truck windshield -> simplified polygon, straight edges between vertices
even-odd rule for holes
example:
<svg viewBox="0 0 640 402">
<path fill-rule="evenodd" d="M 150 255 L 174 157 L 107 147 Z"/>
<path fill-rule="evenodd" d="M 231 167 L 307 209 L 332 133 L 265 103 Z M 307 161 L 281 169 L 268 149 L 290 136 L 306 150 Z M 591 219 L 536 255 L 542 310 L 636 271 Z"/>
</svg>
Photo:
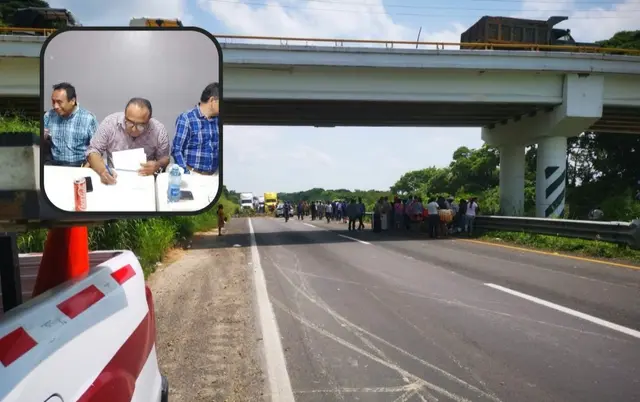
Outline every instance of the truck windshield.
<svg viewBox="0 0 640 402">
<path fill-rule="evenodd" d="M 276 202 L 276 199 L 267 199 L 266 202 L 271 203 Z"/>
</svg>

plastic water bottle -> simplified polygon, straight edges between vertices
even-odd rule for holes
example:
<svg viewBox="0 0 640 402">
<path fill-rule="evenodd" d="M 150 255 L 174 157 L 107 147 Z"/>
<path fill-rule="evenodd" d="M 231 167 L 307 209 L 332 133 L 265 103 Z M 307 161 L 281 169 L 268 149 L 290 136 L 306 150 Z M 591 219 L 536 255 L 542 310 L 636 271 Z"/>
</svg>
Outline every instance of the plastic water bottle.
<svg viewBox="0 0 640 402">
<path fill-rule="evenodd" d="M 180 201 L 180 195 L 181 189 L 180 191 L 181 181 L 181 173 L 180 169 L 178 165 L 173 165 L 169 172 L 168 187 L 168 202 L 171 203 Z"/>
</svg>

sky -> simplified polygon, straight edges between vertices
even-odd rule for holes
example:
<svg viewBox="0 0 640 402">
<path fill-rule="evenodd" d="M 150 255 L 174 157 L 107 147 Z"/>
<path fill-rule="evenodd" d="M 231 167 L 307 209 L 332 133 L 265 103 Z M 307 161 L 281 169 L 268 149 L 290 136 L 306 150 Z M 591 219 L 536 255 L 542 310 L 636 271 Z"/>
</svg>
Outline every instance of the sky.
<svg viewBox="0 0 640 402">
<path fill-rule="evenodd" d="M 421 41 L 459 42 L 460 34 L 484 15 L 505 16 L 545 19 L 552 15 L 568 16 L 569 20 L 559 24 L 557 28 L 570 28 L 573 37 L 582 43 L 610 38 L 617 31 L 640 29 L 640 0 L 609 1 L 589 0 L 422 0 L 139 0 L 51 0 L 49 5 L 70 9 L 84 25 L 128 25 L 130 18 L 179 18 L 186 25 L 199 26 L 216 35 L 274 36 L 359 39 L 417 40 L 419 30 Z M 482 145 L 479 128 L 330 128 L 249 126 L 228 126 L 224 126 L 223 158 L 223 179 L 227 188 L 241 192 L 263 193 L 267 191 L 287 192 L 300 191 L 316 187 L 387 190 L 405 172 L 432 166 L 448 166 L 454 150 L 461 146 L 476 148 Z M 390 133 L 403 140 L 390 142 Z"/>
</svg>

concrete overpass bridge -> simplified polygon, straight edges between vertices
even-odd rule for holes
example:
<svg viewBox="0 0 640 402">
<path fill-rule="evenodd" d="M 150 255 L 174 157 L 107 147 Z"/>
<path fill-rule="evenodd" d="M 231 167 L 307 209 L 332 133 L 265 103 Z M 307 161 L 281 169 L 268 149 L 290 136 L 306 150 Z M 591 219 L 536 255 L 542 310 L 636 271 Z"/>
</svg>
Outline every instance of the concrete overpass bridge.
<svg viewBox="0 0 640 402">
<path fill-rule="evenodd" d="M 289 45 L 231 43 L 242 37 L 219 36 L 222 42 L 224 65 L 224 107 L 225 124 L 244 125 L 369 126 L 401 126 L 482 127 L 482 139 L 501 150 L 501 207 L 507 215 L 521 215 L 524 205 L 524 150 L 527 145 L 538 144 L 537 214 L 545 217 L 562 215 L 564 206 L 566 139 L 586 131 L 638 134 L 640 130 L 640 56 L 544 51 L 410 49 L 308 45 L 309 43 Z M 21 104 L 39 116 L 39 55 L 44 37 L 0 35 L 0 94 L 5 106 Z"/>
</svg>

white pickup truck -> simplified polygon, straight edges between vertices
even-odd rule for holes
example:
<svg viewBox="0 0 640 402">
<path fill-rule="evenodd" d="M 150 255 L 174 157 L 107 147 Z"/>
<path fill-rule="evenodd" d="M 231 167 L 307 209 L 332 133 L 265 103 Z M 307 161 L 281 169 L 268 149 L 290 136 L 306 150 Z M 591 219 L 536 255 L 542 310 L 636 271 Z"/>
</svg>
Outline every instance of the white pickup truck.
<svg viewBox="0 0 640 402">
<path fill-rule="evenodd" d="M 89 253 L 91 269 L 83 280 L 66 282 L 41 294 L 4 313 L 0 320 L 0 402 L 44 401 L 53 402 L 72 401 L 95 402 L 101 401 L 168 402 L 168 381 L 160 374 L 156 353 L 156 331 L 154 305 L 151 292 L 145 284 L 142 268 L 132 251 L 97 251 Z M 33 272 L 37 272 L 42 254 L 19 255 L 23 285 L 33 287 Z M 29 297 L 31 289 L 24 287 L 23 296 Z"/>
<path fill-rule="evenodd" d="M 0 177 L 0 280 L 3 312 L 0 316 L 0 402 L 164 402 L 168 401 L 168 381 L 160 373 L 156 351 L 156 330 L 154 304 L 150 289 L 146 286 L 142 269 L 137 257 L 130 251 L 88 251 L 85 226 L 109 220 L 123 219 L 121 215 L 85 213 L 72 215 L 55 209 L 46 201 L 41 191 L 40 138 L 26 133 L 0 133 L 0 163 L 7 168 Z M 43 253 L 18 255 L 15 233 L 33 228 L 54 228 Z M 69 262 L 84 253 L 87 257 L 81 267 Z M 38 295 L 30 297 L 35 284 Z M 75 266 L 80 271 L 72 275 Z"/>
</svg>

